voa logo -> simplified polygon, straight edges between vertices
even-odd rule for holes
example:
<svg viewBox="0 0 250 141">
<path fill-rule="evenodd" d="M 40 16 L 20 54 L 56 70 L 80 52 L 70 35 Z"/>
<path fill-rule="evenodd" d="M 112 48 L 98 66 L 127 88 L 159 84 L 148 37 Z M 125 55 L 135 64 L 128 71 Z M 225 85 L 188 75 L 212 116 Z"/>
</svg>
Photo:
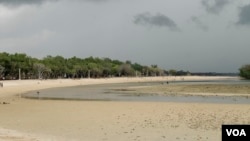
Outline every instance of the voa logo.
<svg viewBox="0 0 250 141">
<path fill-rule="evenodd" d="M 238 130 L 240 129 L 226 129 L 226 132 L 228 136 L 232 136 L 230 135 L 235 136 L 246 136 L 246 133 L 244 129 Z"/>
</svg>

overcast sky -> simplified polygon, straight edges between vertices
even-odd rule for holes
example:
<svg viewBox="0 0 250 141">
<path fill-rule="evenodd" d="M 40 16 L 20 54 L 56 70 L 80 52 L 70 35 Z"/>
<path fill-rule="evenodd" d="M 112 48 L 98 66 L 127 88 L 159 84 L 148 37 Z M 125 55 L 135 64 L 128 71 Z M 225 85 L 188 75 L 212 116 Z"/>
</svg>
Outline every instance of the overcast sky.
<svg viewBox="0 0 250 141">
<path fill-rule="evenodd" d="M 157 64 L 164 69 L 175 69 L 196 72 L 238 72 L 239 67 L 250 62 L 250 2 L 247 0 L 0 0 L 0 52 L 17 53 L 25 53 L 30 56 L 40 58 L 50 55 L 60 55 L 68 58 L 74 56 L 85 58 L 90 56 L 97 57 L 108 57 L 112 59 L 127 60 L 145 65 Z"/>
</svg>

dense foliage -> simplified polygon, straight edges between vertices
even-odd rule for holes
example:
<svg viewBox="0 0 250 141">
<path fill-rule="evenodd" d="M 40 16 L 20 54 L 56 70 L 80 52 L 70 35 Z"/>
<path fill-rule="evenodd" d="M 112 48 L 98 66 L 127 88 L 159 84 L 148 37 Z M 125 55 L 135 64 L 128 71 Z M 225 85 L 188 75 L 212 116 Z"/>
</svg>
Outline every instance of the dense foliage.
<svg viewBox="0 0 250 141">
<path fill-rule="evenodd" d="M 240 70 L 240 76 L 247 79 L 250 79 L 250 65 L 246 65 L 242 66 L 239 70 Z"/>
<path fill-rule="evenodd" d="M 141 65 L 137 63 L 132 63 L 129 61 L 124 62 L 117 60 L 112 60 L 108 58 L 96 58 L 90 57 L 83 59 L 75 57 L 69 58 L 65 58 L 61 56 L 48 56 L 42 59 L 33 58 L 28 56 L 25 54 L 10 54 L 5 52 L 0 54 L 0 79 L 18 79 L 20 70 L 22 79 L 35 79 L 37 78 L 42 79 L 65 78 L 86 78 L 90 77 L 92 78 L 109 77 L 132 76 L 160 76 L 164 75 L 169 72 L 160 69 L 157 65 L 145 66 Z"/>
</svg>

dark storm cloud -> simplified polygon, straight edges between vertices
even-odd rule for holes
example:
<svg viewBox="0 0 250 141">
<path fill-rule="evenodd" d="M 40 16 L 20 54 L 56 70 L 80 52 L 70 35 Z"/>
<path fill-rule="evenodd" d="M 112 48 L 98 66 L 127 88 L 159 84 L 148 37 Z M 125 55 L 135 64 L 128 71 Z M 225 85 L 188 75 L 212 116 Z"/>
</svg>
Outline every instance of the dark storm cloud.
<svg viewBox="0 0 250 141">
<path fill-rule="evenodd" d="M 220 13 L 227 4 L 229 4 L 229 0 L 202 0 L 201 2 L 204 7 L 205 7 L 207 12 L 209 13 L 216 14 Z"/>
<path fill-rule="evenodd" d="M 237 23 L 237 24 L 242 25 L 250 25 L 250 4 L 245 6 L 244 6 L 240 8 L 239 19 Z"/>
<path fill-rule="evenodd" d="M 194 22 L 198 28 L 202 29 L 203 31 L 207 31 L 208 30 L 208 26 L 203 23 L 198 17 L 192 16 L 194 17 L 191 17 L 192 22 Z"/>
<path fill-rule="evenodd" d="M 174 21 L 168 17 L 162 14 L 158 14 L 154 15 L 154 16 L 148 13 L 141 13 L 143 14 L 139 14 L 134 17 L 135 18 L 134 21 L 135 24 L 146 25 L 161 27 L 167 27 L 172 30 L 179 30 L 179 29 Z"/>
</svg>

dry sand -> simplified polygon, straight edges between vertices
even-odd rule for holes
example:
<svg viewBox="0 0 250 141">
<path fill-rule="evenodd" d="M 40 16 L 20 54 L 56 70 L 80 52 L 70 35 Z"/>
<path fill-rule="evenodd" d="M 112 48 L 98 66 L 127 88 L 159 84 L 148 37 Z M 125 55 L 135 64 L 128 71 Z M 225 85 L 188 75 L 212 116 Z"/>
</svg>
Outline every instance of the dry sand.
<svg viewBox="0 0 250 141">
<path fill-rule="evenodd" d="M 123 78 L 101 79 L 62 80 L 47 80 L 41 81 L 33 80 L 11 81 L 4 81 L 4 87 L 0 89 L 0 124 L 0 141 L 59 141 L 63 140 L 68 141 L 98 141 L 102 140 L 115 141 L 126 141 L 130 140 L 137 141 L 156 141 L 167 140 L 190 141 L 207 141 L 221 141 L 221 124 L 250 124 L 250 108 L 249 104 L 217 104 L 199 103 L 143 102 L 122 102 L 88 101 L 32 100 L 20 98 L 19 95 L 28 91 L 54 87 L 60 87 L 91 84 L 110 83 L 152 81 L 187 80 L 228 79 L 234 79 L 236 78 L 224 77 L 156 77 L 154 78 Z M 10 104 L 3 104 L 3 102 L 8 103 Z"/>
</svg>

